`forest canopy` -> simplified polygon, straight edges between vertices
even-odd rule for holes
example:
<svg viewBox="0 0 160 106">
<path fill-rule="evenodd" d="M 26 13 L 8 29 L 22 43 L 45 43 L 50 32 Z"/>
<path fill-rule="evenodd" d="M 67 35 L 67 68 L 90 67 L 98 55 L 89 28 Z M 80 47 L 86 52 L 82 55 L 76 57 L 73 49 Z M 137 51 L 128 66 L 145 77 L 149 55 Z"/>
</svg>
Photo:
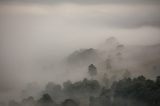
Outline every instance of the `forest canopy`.
<svg viewBox="0 0 160 106">
<path fill-rule="evenodd" d="M 40 98 L 36 101 L 33 97 L 29 97 L 25 99 L 24 98 L 21 102 L 11 101 L 10 100 L 9 106 L 82 106 L 86 105 L 93 106 L 159 106 L 160 104 L 160 76 L 159 76 L 154 80 L 147 79 L 143 76 L 137 76 L 139 77 L 131 78 L 124 78 L 118 81 L 114 81 L 112 85 L 108 89 L 106 86 L 102 86 L 97 80 L 90 79 L 92 80 L 84 79 L 84 80 L 73 83 L 69 81 L 63 83 L 63 86 L 56 84 L 52 83 L 48 83 Z"/>
</svg>

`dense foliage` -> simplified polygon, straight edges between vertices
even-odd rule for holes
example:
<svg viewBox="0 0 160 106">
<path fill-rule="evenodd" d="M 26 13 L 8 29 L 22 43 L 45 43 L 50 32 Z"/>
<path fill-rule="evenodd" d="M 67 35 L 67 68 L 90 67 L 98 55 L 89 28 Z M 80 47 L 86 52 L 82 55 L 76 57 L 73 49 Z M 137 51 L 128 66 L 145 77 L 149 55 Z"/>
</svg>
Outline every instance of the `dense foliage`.
<svg viewBox="0 0 160 106">
<path fill-rule="evenodd" d="M 89 80 L 85 79 L 82 81 L 80 81 L 73 83 L 70 81 L 64 82 L 63 87 L 59 85 L 52 83 L 48 83 L 45 90 L 43 93 L 42 97 L 38 100 L 36 100 L 32 97 L 28 97 L 30 98 L 23 99 L 21 103 L 19 103 L 15 101 L 10 101 L 9 106 L 160 106 L 160 76 L 155 79 L 157 80 L 153 80 L 147 79 L 143 76 L 139 76 L 139 77 L 131 79 L 132 78 L 125 78 L 121 80 L 117 81 L 114 82 L 110 88 L 107 88 L 100 85 L 98 81 L 94 80 Z"/>
<path fill-rule="evenodd" d="M 139 77 L 131 79 L 132 78 L 126 78 L 119 81 L 113 83 L 111 88 L 109 89 L 103 89 L 101 90 L 101 94 L 97 97 L 91 97 L 90 102 L 91 105 L 90 106 L 126 106 L 159 106 L 160 104 L 160 77 L 157 77 L 156 81 L 151 80 L 147 79 L 143 76 L 139 76 Z"/>
</svg>

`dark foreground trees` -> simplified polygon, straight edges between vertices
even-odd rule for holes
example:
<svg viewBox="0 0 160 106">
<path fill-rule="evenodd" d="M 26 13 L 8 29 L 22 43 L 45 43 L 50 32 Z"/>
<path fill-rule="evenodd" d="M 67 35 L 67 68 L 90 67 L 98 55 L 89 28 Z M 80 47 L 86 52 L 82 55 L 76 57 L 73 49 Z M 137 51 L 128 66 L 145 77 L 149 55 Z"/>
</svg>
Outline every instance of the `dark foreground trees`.
<svg viewBox="0 0 160 106">
<path fill-rule="evenodd" d="M 80 106 L 78 105 L 80 104 L 75 101 L 71 99 L 66 99 L 62 104 L 61 106 Z"/>
<path fill-rule="evenodd" d="M 156 81 L 151 80 L 147 79 L 143 76 L 139 76 L 139 77 L 131 79 L 132 78 L 126 78 L 121 80 L 117 82 L 114 82 L 111 88 L 109 89 L 102 89 L 100 94 L 99 97 L 92 97 L 90 100 L 90 106 L 106 106 L 107 103 L 107 106 L 160 106 L 160 85 L 159 81 L 160 77 L 157 77 Z"/>
<path fill-rule="evenodd" d="M 44 93 L 40 99 L 36 100 L 32 97 L 25 99 L 20 103 L 19 103 L 15 101 L 11 101 L 8 106 L 160 106 L 160 76 L 155 79 L 157 80 L 153 80 L 147 79 L 143 76 L 139 76 L 139 77 L 131 79 L 132 78 L 125 78 L 121 80 L 114 82 L 110 88 L 102 87 L 104 86 L 100 85 L 98 81 L 85 79 L 84 80 L 73 83 L 69 81 L 65 82 L 61 88 L 60 85 L 56 85 L 52 84 L 47 85 L 46 90 L 47 93 Z M 55 101 L 54 98 L 55 97 L 50 95 L 55 95 L 59 97 Z M 54 92 L 51 91 L 56 89 L 59 93 Z M 51 85 L 53 86 L 48 86 Z M 61 101 L 56 101 L 59 100 Z"/>
<path fill-rule="evenodd" d="M 43 94 L 43 95 L 38 101 L 37 106 L 56 106 L 56 103 L 54 102 L 49 94 Z"/>
</svg>

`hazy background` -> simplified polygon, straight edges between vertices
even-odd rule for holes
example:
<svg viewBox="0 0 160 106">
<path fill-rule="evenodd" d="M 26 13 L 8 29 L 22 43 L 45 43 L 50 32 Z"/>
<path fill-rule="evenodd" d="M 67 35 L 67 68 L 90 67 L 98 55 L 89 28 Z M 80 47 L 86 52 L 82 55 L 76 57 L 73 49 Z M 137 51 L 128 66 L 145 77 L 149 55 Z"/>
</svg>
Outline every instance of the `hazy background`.
<svg viewBox="0 0 160 106">
<path fill-rule="evenodd" d="M 65 75 L 65 73 L 61 73 L 61 70 L 53 71 L 51 75 L 50 72 L 42 72 L 37 69 L 37 63 L 45 59 L 49 59 L 55 62 L 63 58 L 71 53 L 76 50 L 82 48 L 96 48 L 109 37 L 112 36 L 116 37 L 120 42 L 126 45 L 154 45 L 160 43 L 160 1 L 158 0 L 0 0 L 0 70 L 0 93 L 1 97 L 6 98 L 2 95 L 10 94 L 11 96 L 12 89 L 21 86 L 21 83 L 38 82 L 46 82 L 52 80 L 56 82 L 63 82 L 59 79 Z"/>
</svg>

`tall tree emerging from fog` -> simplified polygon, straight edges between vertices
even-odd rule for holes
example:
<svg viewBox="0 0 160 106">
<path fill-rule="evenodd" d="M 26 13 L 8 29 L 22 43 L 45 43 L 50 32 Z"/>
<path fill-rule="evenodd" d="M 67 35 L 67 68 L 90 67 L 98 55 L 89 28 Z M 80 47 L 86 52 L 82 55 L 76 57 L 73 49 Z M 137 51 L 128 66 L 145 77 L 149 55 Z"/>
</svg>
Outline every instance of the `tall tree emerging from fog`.
<svg viewBox="0 0 160 106">
<path fill-rule="evenodd" d="M 97 67 L 96 69 L 95 65 L 91 64 L 90 66 L 89 64 L 88 71 L 88 72 L 92 79 L 97 75 Z"/>
<path fill-rule="evenodd" d="M 110 55 L 108 59 L 106 59 L 106 71 L 110 71 L 112 68 L 111 62 L 112 62 Z"/>
</svg>

